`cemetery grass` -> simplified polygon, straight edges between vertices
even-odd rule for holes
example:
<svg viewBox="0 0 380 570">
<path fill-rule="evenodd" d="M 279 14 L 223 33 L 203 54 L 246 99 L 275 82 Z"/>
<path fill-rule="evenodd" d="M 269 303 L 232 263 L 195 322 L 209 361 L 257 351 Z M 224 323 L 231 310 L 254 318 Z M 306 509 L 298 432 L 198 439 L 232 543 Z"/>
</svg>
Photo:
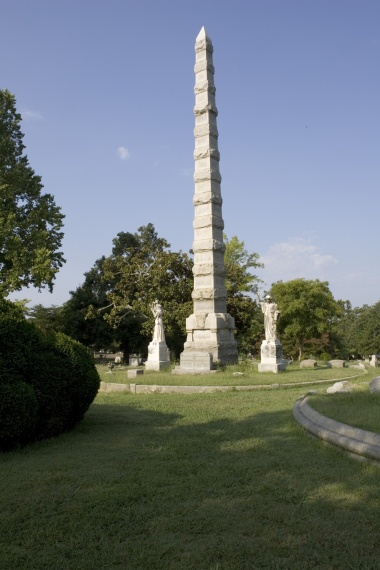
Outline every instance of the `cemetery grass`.
<svg viewBox="0 0 380 570">
<path fill-rule="evenodd" d="M 303 387 L 285 390 L 218 393 L 200 395 L 107 393 L 99 394 L 81 424 L 72 432 L 0 456 L 0 568 L 10 570 L 86 570 L 101 569 L 156 570 L 325 569 L 378 569 L 378 538 L 380 530 L 380 469 L 372 464 L 355 461 L 343 452 L 309 436 L 292 418 L 292 406 L 305 391 Z"/>
<path fill-rule="evenodd" d="M 212 374 L 188 375 L 171 374 L 174 365 L 167 371 L 163 370 L 158 372 L 144 370 L 144 374 L 132 379 L 128 378 L 126 367 L 115 367 L 111 374 L 105 365 L 96 365 L 101 381 L 109 383 L 141 384 L 152 385 L 175 385 L 226 386 L 265 385 L 270 386 L 274 384 L 292 384 L 305 382 L 310 383 L 330 380 L 334 381 L 346 378 L 359 378 L 363 377 L 363 371 L 350 367 L 339 369 L 328 368 L 325 364 L 320 364 L 316 369 L 301 369 L 298 363 L 293 363 L 284 371 L 278 374 L 258 372 L 258 363 L 247 362 L 233 366 L 229 366 Z"/>
<path fill-rule="evenodd" d="M 321 394 L 314 394 L 309 397 L 309 402 L 311 407 L 320 413 L 343 423 L 369 431 L 380 433 L 380 394 L 370 394 L 368 382 L 353 385 L 353 391 L 349 393 Z"/>
</svg>

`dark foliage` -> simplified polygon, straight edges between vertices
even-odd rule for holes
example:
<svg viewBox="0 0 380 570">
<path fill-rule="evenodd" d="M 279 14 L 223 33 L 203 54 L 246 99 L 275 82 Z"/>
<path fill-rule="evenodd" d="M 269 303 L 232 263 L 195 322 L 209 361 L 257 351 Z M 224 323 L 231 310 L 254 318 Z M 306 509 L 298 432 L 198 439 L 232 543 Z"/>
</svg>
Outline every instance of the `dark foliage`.
<svg viewBox="0 0 380 570">
<path fill-rule="evenodd" d="M 25 319 L 20 309 L 8 301 L 0 300 L 0 448 L 5 450 L 20 444 L 47 437 L 55 436 L 74 427 L 82 418 L 95 397 L 99 387 L 99 378 L 92 359 L 85 348 L 80 343 L 61 333 L 46 335 L 33 324 Z"/>
</svg>

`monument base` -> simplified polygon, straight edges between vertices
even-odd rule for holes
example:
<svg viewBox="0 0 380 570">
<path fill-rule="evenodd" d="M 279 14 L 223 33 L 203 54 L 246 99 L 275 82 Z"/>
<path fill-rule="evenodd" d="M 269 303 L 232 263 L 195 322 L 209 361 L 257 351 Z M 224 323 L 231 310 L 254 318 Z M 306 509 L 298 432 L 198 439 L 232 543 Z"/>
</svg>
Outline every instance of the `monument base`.
<svg viewBox="0 0 380 570">
<path fill-rule="evenodd" d="M 213 358 L 212 354 L 207 352 L 193 351 L 184 351 L 180 356 L 180 366 L 176 368 L 171 372 L 174 374 L 200 374 L 215 373 L 216 371 L 213 362 Z"/>
<path fill-rule="evenodd" d="M 278 373 L 286 370 L 287 365 L 287 361 L 283 360 L 282 355 L 282 347 L 280 341 L 277 339 L 272 341 L 268 341 L 264 340 L 261 346 L 261 361 L 258 367 L 258 372 L 267 372 Z"/>
<path fill-rule="evenodd" d="M 144 365 L 146 370 L 150 370 L 157 371 L 164 369 L 170 366 L 170 358 L 169 351 L 167 347 L 166 342 L 162 342 L 152 341 L 148 347 L 148 358 Z"/>
</svg>

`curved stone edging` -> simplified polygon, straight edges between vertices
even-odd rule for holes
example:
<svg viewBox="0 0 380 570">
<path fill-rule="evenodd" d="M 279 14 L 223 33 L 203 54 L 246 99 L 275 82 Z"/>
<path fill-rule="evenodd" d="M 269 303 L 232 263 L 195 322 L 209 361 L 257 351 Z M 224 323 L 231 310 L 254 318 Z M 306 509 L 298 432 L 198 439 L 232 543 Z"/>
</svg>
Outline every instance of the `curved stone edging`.
<svg viewBox="0 0 380 570">
<path fill-rule="evenodd" d="M 293 414 L 296 421 L 305 429 L 314 435 L 328 442 L 338 446 L 350 452 L 376 460 L 380 460 L 380 434 L 353 427 L 324 416 L 310 407 L 307 401 L 307 395 L 297 400 L 293 408 Z"/>
<path fill-rule="evenodd" d="M 269 389 L 278 389 L 284 387 L 291 388 L 289 387 L 311 386 L 317 384 L 322 384 L 333 383 L 337 381 L 354 379 L 367 373 L 367 370 L 356 375 L 339 379 L 317 380 L 310 382 L 288 383 L 276 383 L 263 385 L 225 386 L 186 386 L 164 385 L 155 385 L 112 383 L 101 381 L 99 392 L 130 392 L 134 394 L 151 393 L 174 393 L 187 394 L 220 392 L 241 391 L 247 391 Z"/>
</svg>

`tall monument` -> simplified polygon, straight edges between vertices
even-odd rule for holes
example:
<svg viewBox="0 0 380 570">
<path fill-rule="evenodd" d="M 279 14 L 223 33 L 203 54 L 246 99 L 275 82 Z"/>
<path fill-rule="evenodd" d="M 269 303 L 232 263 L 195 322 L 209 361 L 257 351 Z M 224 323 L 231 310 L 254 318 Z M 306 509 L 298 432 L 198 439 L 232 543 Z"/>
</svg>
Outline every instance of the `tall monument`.
<svg viewBox="0 0 380 570">
<path fill-rule="evenodd" d="M 180 367 L 174 372 L 181 373 L 191 373 L 213 370 L 215 362 L 230 363 L 237 361 L 237 346 L 234 337 L 234 319 L 227 313 L 226 298 L 223 231 L 224 225 L 222 215 L 221 178 L 219 170 L 220 155 L 218 149 L 217 110 L 215 102 L 214 70 L 212 54 L 214 47 L 203 26 L 196 40 L 195 47 L 196 57 L 195 70 L 195 127 L 194 131 L 195 141 L 195 149 L 194 153 L 195 165 L 194 179 L 195 185 L 194 202 L 194 264 L 193 314 L 186 319 L 187 338 L 180 359 Z"/>
</svg>

